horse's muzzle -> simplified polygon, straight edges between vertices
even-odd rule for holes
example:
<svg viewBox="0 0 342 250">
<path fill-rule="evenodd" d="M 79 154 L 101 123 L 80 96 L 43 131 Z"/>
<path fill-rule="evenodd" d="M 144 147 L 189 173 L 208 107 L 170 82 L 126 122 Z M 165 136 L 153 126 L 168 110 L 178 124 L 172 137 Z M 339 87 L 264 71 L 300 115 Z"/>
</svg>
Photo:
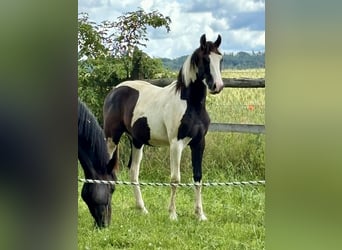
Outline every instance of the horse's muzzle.
<svg viewBox="0 0 342 250">
<path fill-rule="evenodd" d="M 213 87 L 208 91 L 212 94 L 217 94 L 221 92 L 224 86 L 222 85 L 224 84 L 217 85 L 219 84 L 213 84 Z"/>
</svg>

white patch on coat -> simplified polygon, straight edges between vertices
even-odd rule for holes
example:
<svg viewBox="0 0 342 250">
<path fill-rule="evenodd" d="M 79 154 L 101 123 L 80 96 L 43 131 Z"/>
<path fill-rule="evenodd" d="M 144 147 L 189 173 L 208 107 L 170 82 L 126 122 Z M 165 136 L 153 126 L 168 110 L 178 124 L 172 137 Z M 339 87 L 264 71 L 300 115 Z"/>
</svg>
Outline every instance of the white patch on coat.
<svg viewBox="0 0 342 250">
<path fill-rule="evenodd" d="M 180 99 L 180 93 L 175 91 L 176 85 L 176 81 L 165 87 L 159 87 L 144 81 L 126 81 L 117 86 L 127 86 L 139 91 L 139 96 L 132 116 L 131 127 L 136 121 L 136 120 L 142 117 L 146 117 L 148 125 L 150 129 L 150 139 L 149 144 L 151 145 L 158 146 L 169 145 L 172 139 L 177 137 L 179 127 L 183 116 L 186 110 L 187 105 L 185 100 Z"/>
<path fill-rule="evenodd" d="M 182 76 L 186 87 L 188 87 L 190 85 L 191 81 L 195 81 L 197 77 L 196 74 L 198 72 L 198 68 L 191 64 L 191 55 L 189 55 L 185 61 L 182 67 Z"/>
</svg>

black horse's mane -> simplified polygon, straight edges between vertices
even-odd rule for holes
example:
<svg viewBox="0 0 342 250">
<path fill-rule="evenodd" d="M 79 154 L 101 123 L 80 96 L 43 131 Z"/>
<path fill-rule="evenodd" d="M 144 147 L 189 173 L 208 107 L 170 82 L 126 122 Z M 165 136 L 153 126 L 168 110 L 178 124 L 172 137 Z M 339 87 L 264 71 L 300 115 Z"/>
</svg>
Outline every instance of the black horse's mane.
<svg viewBox="0 0 342 250">
<path fill-rule="evenodd" d="M 107 146 L 105 142 L 105 137 L 103 131 L 94 115 L 92 113 L 88 108 L 82 101 L 78 100 L 78 146 L 86 148 L 89 152 L 89 158 L 93 162 L 97 162 L 100 164 L 93 164 L 95 169 L 101 171 L 101 172 L 105 170 L 105 167 L 109 160 L 109 155 L 107 150 Z M 92 157 L 93 156 L 97 159 L 93 159 Z M 87 145 L 81 145 L 85 143 Z"/>
</svg>

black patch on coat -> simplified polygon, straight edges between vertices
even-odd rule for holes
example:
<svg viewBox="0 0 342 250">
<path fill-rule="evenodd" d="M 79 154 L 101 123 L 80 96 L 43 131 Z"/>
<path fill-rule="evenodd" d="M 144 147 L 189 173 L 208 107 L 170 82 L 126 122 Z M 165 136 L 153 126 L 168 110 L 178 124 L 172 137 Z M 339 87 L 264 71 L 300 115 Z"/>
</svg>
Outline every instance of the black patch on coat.
<svg viewBox="0 0 342 250">
<path fill-rule="evenodd" d="M 140 117 L 142 118 L 138 118 L 133 125 L 132 130 L 133 145 L 137 148 L 141 148 L 143 144 L 149 145 L 150 135 L 150 129 L 147 122 L 147 118 L 145 117 Z"/>
<path fill-rule="evenodd" d="M 150 135 L 150 129 L 148 125 L 146 117 L 141 117 L 136 120 L 131 127 L 132 122 L 133 114 L 135 108 L 139 97 L 139 91 L 131 87 L 127 86 L 120 86 L 113 89 L 107 96 L 104 103 L 103 115 L 104 117 L 104 130 L 106 138 L 112 138 L 113 141 L 117 146 L 123 133 L 128 133 L 131 145 L 137 148 L 141 148 L 145 144 L 149 145 Z M 131 153 L 128 166 L 130 167 L 132 159 L 132 150 Z"/>
<path fill-rule="evenodd" d="M 106 138 L 112 138 L 114 143 L 118 144 L 123 133 L 127 132 L 132 135 L 132 130 L 131 123 L 135 106 L 139 97 L 139 91 L 135 89 L 128 86 L 119 86 L 121 87 L 114 88 L 108 95 L 105 100 L 104 107 L 104 130 Z"/>
<path fill-rule="evenodd" d="M 190 84 L 188 88 L 185 87 L 181 88 L 181 99 L 186 100 L 187 104 L 186 110 L 181 120 L 180 126 L 178 130 L 178 134 L 177 139 L 182 139 L 186 137 L 192 138 L 191 144 L 194 143 L 198 143 L 206 135 L 210 123 L 210 119 L 205 107 L 206 95 L 206 87 L 202 81 L 197 80 L 191 84 Z"/>
</svg>

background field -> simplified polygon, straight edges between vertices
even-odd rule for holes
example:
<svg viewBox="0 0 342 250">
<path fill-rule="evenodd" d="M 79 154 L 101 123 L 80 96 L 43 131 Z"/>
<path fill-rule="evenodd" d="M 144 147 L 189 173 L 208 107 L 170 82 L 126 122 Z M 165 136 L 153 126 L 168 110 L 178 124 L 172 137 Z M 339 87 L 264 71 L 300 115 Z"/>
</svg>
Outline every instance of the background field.
<svg viewBox="0 0 342 250">
<path fill-rule="evenodd" d="M 134 207 L 134 201 L 132 187 L 117 185 L 112 201 L 113 211 L 111 225 L 108 229 L 102 230 L 94 229 L 93 220 L 85 204 L 79 195 L 78 210 L 78 241 L 79 249 L 252 249 L 264 249 L 265 231 L 264 224 L 265 202 L 265 187 L 261 186 L 253 187 L 204 187 L 202 191 L 204 210 L 208 218 L 207 222 L 198 222 L 193 212 L 194 200 L 194 193 L 193 188 L 179 188 L 177 195 L 177 210 L 179 217 L 178 222 L 171 222 L 168 217 L 168 205 L 170 194 L 170 187 L 142 187 L 143 196 L 146 206 L 149 211 L 149 215 L 142 215 Z M 253 180 L 264 180 L 265 174 L 264 154 L 265 148 L 265 135 L 215 132 L 209 132 L 206 138 L 206 148 L 203 163 L 203 182 L 219 182 Z M 209 95 L 207 99 L 207 107 L 212 122 L 265 124 L 265 89 L 238 89 L 226 88 L 218 95 L 213 96 Z M 140 181 L 147 182 L 169 182 L 170 175 L 169 166 L 169 148 L 161 148 L 145 147 L 140 176 Z M 127 167 L 129 153 L 127 139 L 123 138 L 120 144 L 121 149 L 120 158 L 121 167 L 119 180 L 129 180 Z M 183 152 L 181 170 L 181 182 L 192 183 L 192 176 L 190 152 L 188 148 Z M 264 69 L 258 70 L 227 70 L 223 72 L 223 77 L 238 77 L 263 78 L 265 73 Z M 82 170 L 79 166 L 79 177 L 83 176 Z M 83 183 L 79 183 L 78 188 L 80 192 Z"/>
</svg>

